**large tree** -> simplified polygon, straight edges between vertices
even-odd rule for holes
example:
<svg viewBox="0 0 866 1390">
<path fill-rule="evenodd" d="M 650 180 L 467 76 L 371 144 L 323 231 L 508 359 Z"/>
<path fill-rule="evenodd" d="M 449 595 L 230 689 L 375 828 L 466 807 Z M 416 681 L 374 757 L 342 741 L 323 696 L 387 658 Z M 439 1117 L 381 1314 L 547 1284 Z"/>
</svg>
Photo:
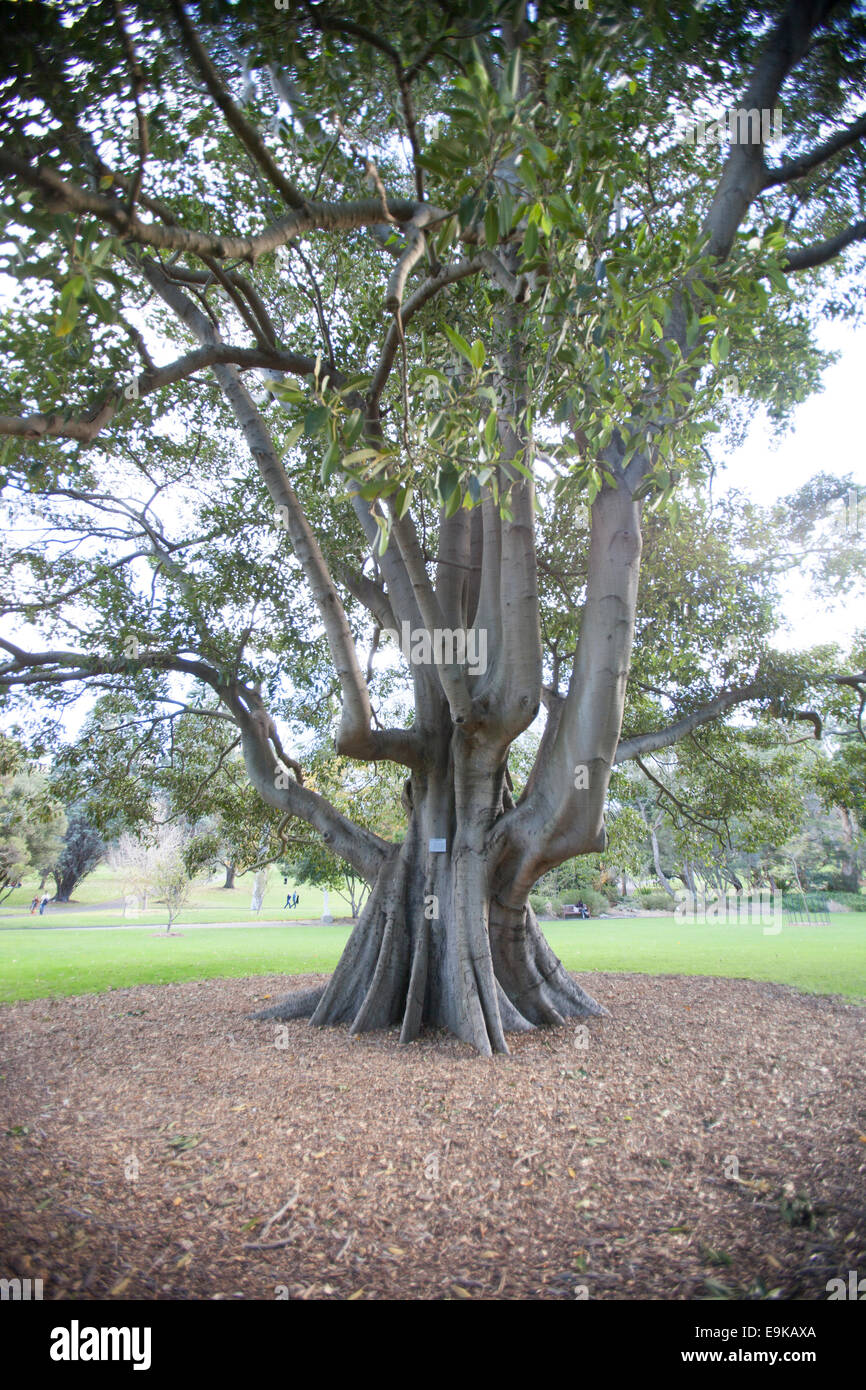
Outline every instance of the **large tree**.
<svg viewBox="0 0 866 1390">
<path fill-rule="evenodd" d="M 327 987 L 293 994 L 270 1014 L 367 1029 L 397 1024 L 408 1042 L 429 1022 L 487 1051 L 507 1051 L 506 1034 L 602 1011 L 549 950 L 527 896 L 549 867 L 604 846 L 604 808 L 612 770 L 751 704 L 790 718 L 807 692 L 840 677 L 862 693 L 866 675 L 773 664 L 745 562 L 739 601 L 725 612 L 672 612 L 666 629 L 640 634 L 639 568 L 646 515 L 698 490 L 713 460 L 707 432 L 764 404 L 779 419 L 820 380 L 809 310 L 850 311 L 863 237 L 865 19 L 855 4 L 818 0 L 689 4 L 441 3 L 104 3 L 16 6 L 4 28 L 2 148 L 9 271 L 19 291 L 4 320 L 4 470 L 34 532 L 14 551 L 3 687 L 43 696 L 58 709 L 83 686 L 127 688 L 144 709 L 192 710 L 239 736 L 249 778 L 267 804 L 308 824 L 372 885 L 364 912 Z M 394 843 L 356 824 L 303 779 L 304 729 L 331 727 L 340 756 L 403 767 L 406 836 Z M 514 798 L 508 753 L 544 703 L 547 716 L 534 767 Z M 405 634 L 411 716 L 399 722 L 396 658 L 375 655 L 386 629 Z M 688 138 L 688 127 L 735 105 L 727 144 Z M 637 626 L 643 659 L 628 685 Z"/>
</svg>

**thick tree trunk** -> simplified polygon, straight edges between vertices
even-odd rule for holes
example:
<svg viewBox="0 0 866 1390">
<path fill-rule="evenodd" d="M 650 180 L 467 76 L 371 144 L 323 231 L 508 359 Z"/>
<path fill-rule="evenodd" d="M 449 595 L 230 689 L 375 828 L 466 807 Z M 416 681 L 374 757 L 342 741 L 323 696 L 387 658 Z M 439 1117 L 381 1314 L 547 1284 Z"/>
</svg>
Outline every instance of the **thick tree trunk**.
<svg viewBox="0 0 866 1390">
<path fill-rule="evenodd" d="M 77 876 L 70 874 L 58 876 L 55 872 L 54 877 L 56 888 L 55 901 L 62 903 L 68 903 L 70 899 L 78 880 Z"/>
<path fill-rule="evenodd" d="M 853 820 L 847 808 L 838 808 L 839 817 L 843 827 L 843 833 L 846 849 L 841 852 L 840 859 L 841 878 L 843 885 L 843 891 L 857 893 L 860 889 L 860 874 L 855 839 Z"/>
<path fill-rule="evenodd" d="M 229 890 L 234 889 L 235 883 L 236 867 L 232 864 L 225 864 L 225 881 L 222 886 L 223 890 Z"/>
<path fill-rule="evenodd" d="M 400 1025 L 402 1042 L 411 1042 L 424 1026 L 444 1028 L 485 1054 L 508 1051 L 505 1033 L 606 1013 L 568 974 L 543 937 L 530 905 L 504 905 L 492 853 L 485 845 L 487 829 L 501 810 L 501 777 L 477 768 L 455 748 L 448 770 L 413 775 L 410 785 L 411 814 L 406 837 L 383 866 L 333 976 L 324 988 L 294 993 L 256 1018 L 284 1020 L 308 1016 L 314 1025 L 348 1024 L 351 1033 Z M 445 840 L 445 852 L 429 846 Z"/>
</svg>

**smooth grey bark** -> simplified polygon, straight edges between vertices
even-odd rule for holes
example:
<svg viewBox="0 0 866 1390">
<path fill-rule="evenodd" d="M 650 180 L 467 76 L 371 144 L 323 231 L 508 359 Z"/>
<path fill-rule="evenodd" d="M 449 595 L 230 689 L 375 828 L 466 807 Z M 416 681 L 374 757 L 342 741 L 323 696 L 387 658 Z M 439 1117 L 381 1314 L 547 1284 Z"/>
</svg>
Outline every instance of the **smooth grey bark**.
<svg viewBox="0 0 866 1390">
<path fill-rule="evenodd" d="M 657 831 L 659 822 L 658 820 L 650 826 L 651 840 L 653 859 L 656 875 L 663 889 L 675 900 L 676 894 L 672 884 L 664 872 L 661 863 Z"/>
</svg>

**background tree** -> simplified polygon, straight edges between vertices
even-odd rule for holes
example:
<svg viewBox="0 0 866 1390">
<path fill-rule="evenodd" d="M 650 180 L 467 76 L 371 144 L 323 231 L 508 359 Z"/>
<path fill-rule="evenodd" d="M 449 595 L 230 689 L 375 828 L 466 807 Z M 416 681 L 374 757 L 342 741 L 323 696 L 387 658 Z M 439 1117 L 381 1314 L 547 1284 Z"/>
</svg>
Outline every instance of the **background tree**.
<svg viewBox="0 0 866 1390">
<path fill-rule="evenodd" d="M 9 552 L 2 687 L 40 695 L 57 718 L 82 687 L 124 693 L 149 718 L 175 710 L 232 723 L 252 785 L 276 813 L 303 821 L 372 885 L 366 906 L 331 981 L 270 1011 L 359 1030 L 398 1023 L 407 1042 L 429 1021 L 488 1052 L 507 1050 L 506 1033 L 600 1011 L 549 950 L 528 899 L 533 884 L 554 865 L 605 848 L 604 814 L 612 768 L 658 753 L 741 708 L 790 721 L 842 681 L 851 700 L 863 695 L 866 674 L 769 651 L 762 598 L 734 545 L 723 567 L 725 595 L 741 569 L 740 596 L 647 629 L 639 594 L 642 530 L 678 532 L 678 499 L 706 486 L 714 430 L 765 406 L 778 421 L 817 386 L 824 361 L 810 332 L 815 311 L 853 312 L 864 236 L 864 17 L 858 5 L 827 0 L 575 10 L 571 3 L 305 6 L 286 12 L 251 3 L 112 5 L 98 0 L 67 14 L 47 3 L 16 9 L 7 33 L 0 172 L 7 176 L 7 268 L 20 292 L 7 314 L 3 466 L 18 506 L 38 492 L 41 507 Z M 408 820 L 402 838 L 387 839 L 355 823 L 304 780 L 303 753 L 323 733 L 342 757 L 401 767 Z M 687 141 L 675 127 L 731 104 L 756 113 L 785 106 L 785 139 L 773 147 L 738 124 L 730 147 Z M 410 723 L 396 719 L 394 666 L 376 653 L 384 629 L 410 633 Z M 544 704 L 548 718 L 519 800 L 509 790 L 508 754 Z M 466 661 L 452 635 L 468 628 L 486 639 L 486 663 Z M 737 404 L 719 399 L 734 367 Z"/>
<path fill-rule="evenodd" d="M 180 701 L 166 712 L 124 694 L 100 696 L 77 737 L 57 750 L 52 770 L 53 785 L 66 796 L 85 795 L 89 815 L 106 838 L 114 837 L 122 827 L 144 833 L 153 828 L 155 816 L 195 826 L 197 859 L 202 869 L 213 870 L 220 865 L 232 879 L 273 861 L 284 851 L 287 820 L 265 804 L 249 782 L 235 735 L 222 732 L 227 721 L 191 716 Z"/>
<path fill-rule="evenodd" d="M 63 809 L 51 791 L 46 775 L 29 761 L 25 749 L 18 741 L 3 734 L 0 738 L 0 901 L 7 899 L 25 875 L 35 872 L 39 877 L 40 892 L 62 844 L 67 822 Z"/>
<path fill-rule="evenodd" d="M 180 825 L 162 822 L 149 836 L 139 837 L 127 831 L 121 835 L 111 853 L 112 864 L 121 873 L 128 888 L 136 897 L 142 910 L 147 910 L 148 897 L 165 906 L 167 916 L 166 935 L 170 934 L 172 925 L 189 900 L 192 879 L 199 865 L 193 838 L 188 829 Z"/>
<path fill-rule="evenodd" d="M 91 823 L 83 806 L 74 806 L 70 812 L 60 852 L 52 867 L 56 888 L 55 900 L 59 902 L 69 902 L 77 885 L 103 861 L 107 850 L 106 844 L 97 828 Z"/>
<path fill-rule="evenodd" d="M 401 808 L 402 780 L 396 769 L 383 764 L 360 771 L 342 759 L 329 759 L 321 749 L 310 762 L 312 778 L 308 784 L 324 795 L 353 822 L 382 837 L 400 839 L 406 822 Z M 352 917 L 358 917 L 370 887 L 351 862 L 337 856 L 305 827 L 298 825 L 299 834 L 291 836 L 293 851 L 282 867 L 296 882 L 332 889 L 348 903 Z"/>
</svg>

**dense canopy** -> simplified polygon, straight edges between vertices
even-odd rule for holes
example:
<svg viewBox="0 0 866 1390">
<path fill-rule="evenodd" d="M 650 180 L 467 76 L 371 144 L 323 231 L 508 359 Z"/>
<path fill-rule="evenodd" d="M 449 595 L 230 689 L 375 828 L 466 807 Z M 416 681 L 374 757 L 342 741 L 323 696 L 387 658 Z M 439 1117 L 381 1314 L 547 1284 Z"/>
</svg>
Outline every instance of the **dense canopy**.
<svg viewBox="0 0 866 1390">
<path fill-rule="evenodd" d="M 863 577 L 863 543 L 837 520 L 851 477 L 824 475 L 768 515 L 738 495 L 713 496 L 714 473 L 761 407 L 779 424 L 820 384 L 819 316 L 853 316 L 863 299 L 866 18 L 859 4 L 804 0 L 781 4 L 376 3 L 129 3 L 18 6 L 4 30 L 0 175 L 4 176 L 2 270 L 15 284 L 2 312 L 2 476 L 10 516 L 0 684 L 13 708 L 39 712 L 43 740 L 63 729 L 69 702 L 90 691 L 102 700 L 87 748 L 116 776 L 120 747 L 131 798 L 156 757 L 202 758 L 188 721 L 203 721 L 216 763 L 241 749 L 249 782 L 281 827 L 302 822 L 372 887 L 360 921 L 327 988 L 291 997 L 271 1013 L 367 1028 L 398 1024 L 406 1042 L 426 1023 L 444 1025 L 483 1051 L 507 1050 L 505 1033 L 599 1011 L 546 944 L 527 897 L 546 869 L 602 847 L 613 769 L 647 760 L 703 730 L 696 757 L 735 757 L 739 730 L 761 728 L 758 747 L 831 721 L 848 735 L 866 700 L 866 673 L 831 649 L 786 656 L 771 647 L 786 569 L 807 564 L 823 593 L 848 592 Z M 352 814 L 352 761 L 401 768 L 403 828 L 387 836 Z M 513 779 L 508 758 L 544 708 L 545 720 L 529 775 Z M 332 749 L 350 795 L 329 797 L 320 759 Z M 251 811 L 247 839 L 267 829 Z"/>
</svg>

